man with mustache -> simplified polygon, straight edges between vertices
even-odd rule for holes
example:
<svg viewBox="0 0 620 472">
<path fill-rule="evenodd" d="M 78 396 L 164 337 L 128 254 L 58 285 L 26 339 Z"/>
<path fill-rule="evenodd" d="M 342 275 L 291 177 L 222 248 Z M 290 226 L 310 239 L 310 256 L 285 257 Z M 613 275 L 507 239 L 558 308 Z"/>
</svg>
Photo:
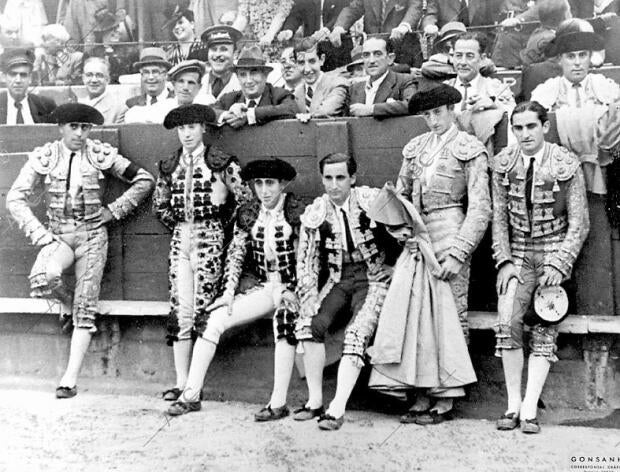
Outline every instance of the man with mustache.
<svg viewBox="0 0 620 472">
<path fill-rule="evenodd" d="M 7 92 L 0 92 L 0 124 L 18 125 L 23 124 L 48 123 L 51 119 L 50 115 L 56 107 L 55 102 L 51 99 L 27 92 L 31 84 L 34 59 L 34 53 L 27 49 L 16 48 L 7 50 L 0 58 L 0 66 L 6 77 L 7 85 Z"/>
</svg>

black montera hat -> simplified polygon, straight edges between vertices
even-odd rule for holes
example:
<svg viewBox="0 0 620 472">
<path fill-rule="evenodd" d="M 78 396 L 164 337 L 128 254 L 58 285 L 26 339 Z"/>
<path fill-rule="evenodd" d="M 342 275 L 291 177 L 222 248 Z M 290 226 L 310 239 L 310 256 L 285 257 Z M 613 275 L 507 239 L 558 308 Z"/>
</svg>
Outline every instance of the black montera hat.
<svg viewBox="0 0 620 472">
<path fill-rule="evenodd" d="M 446 84 L 440 84 L 428 89 L 419 91 L 413 95 L 409 101 L 408 110 L 411 115 L 419 114 L 423 111 L 436 108 L 445 105 L 450 105 L 459 103 L 461 101 L 462 97 L 461 93 L 455 88 Z"/>
<path fill-rule="evenodd" d="M 579 32 L 571 32 L 558 35 L 547 46 L 545 50 L 545 55 L 548 57 L 552 57 L 557 56 L 563 53 L 586 50 L 587 51 L 597 51 L 605 49 L 604 40 L 599 36 L 592 32 L 581 31 Z"/>
<path fill-rule="evenodd" d="M 248 163 L 243 169 L 241 173 L 242 179 L 247 181 L 252 179 L 261 178 L 271 178 L 289 181 L 293 180 L 296 176 L 296 171 L 292 165 L 280 159 L 275 158 L 273 159 L 255 160 Z"/>
<path fill-rule="evenodd" d="M 91 106 L 80 103 L 66 103 L 59 106 L 53 111 L 52 116 L 58 124 L 77 123 L 89 123 L 95 125 L 102 125 L 104 122 L 104 117 L 98 110 Z"/>
<path fill-rule="evenodd" d="M 162 125 L 167 129 L 172 129 L 178 126 L 189 124 L 197 123 L 214 124 L 216 120 L 216 115 L 213 109 L 208 106 L 200 104 L 190 104 L 186 105 L 182 105 L 170 111 L 166 116 Z"/>
</svg>

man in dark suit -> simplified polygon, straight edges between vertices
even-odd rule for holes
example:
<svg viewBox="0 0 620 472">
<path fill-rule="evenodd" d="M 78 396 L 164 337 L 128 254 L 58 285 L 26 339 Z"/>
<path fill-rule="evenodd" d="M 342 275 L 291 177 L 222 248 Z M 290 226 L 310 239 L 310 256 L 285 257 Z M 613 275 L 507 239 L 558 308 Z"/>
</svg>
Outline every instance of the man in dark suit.
<svg viewBox="0 0 620 472">
<path fill-rule="evenodd" d="M 391 71 L 390 66 L 394 60 L 394 54 L 392 49 L 391 40 L 380 37 L 369 37 L 363 45 L 362 56 L 366 73 L 369 77 L 367 81 L 353 83 L 350 88 L 350 116 L 373 116 L 377 119 L 408 114 L 408 102 L 410 98 L 416 91 L 416 82 L 412 76 Z"/>
<path fill-rule="evenodd" d="M 267 82 L 267 76 L 273 69 L 267 65 L 258 46 L 252 46 L 245 49 L 240 53 L 235 69 L 242 90 L 228 93 L 224 95 L 213 105 L 220 125 L 228 125 L 234 128 L 240 128 L 247 125 L 261 125 L 270 121 L 279 119 L 294 118 L 298 110 L 294 97 L 289 91 L 279 87 L 275 87 Z"/>
<path fill-rule="evenodd" d="M 440 27 L 449 22 L 458 21 L 464 24 L 468 27 L 472 26 L 491 25 L 500 19 L 501 12 L 505 11 L 504 4 L 512 0 L 429 0 L 426 13 L 422 21 L 422 27 L 433 24 L 440 28 Z"/>
<path fill-rule="evenodd" d="M 342 9 L 349 5 L 350 0 L 312 0 L 296 0 L 278 36 L 279 41 L 290 40 L 297 29 L 303 25 L 303 35 L 306 37 L 319 33 L 321 37 L 326 37 L 333 27 Z"/>
<path fill-rule="evenodd" d="M 1 68 L 6 77 L 7 85 L 7 92 L 0 92 L 0 124 L 18 125 L 23 124 L 47 123 L 52 122 L 50 115 L 57 106 L 52 99 L 36 95 L 28 92 L 31 83 L 34 60 L 34 53 L 31 49 L 8 49 L 0 58 Z"/>
<path fill-rule="evenodd" d="M 395 52 L 396 56 L 396 62 L 416 66 L 421 65 L 422 57 L 419 41 L 415 32 L 423 15 L 423 0 L 354 0 L 341 11 L 330 36 L 330 40 L 335 47 L 339 46 L 342 36 L 359 18 L 364 17 L 364 32 L 367 34 L 388 33 L 397 44 Z"/>
</svg>

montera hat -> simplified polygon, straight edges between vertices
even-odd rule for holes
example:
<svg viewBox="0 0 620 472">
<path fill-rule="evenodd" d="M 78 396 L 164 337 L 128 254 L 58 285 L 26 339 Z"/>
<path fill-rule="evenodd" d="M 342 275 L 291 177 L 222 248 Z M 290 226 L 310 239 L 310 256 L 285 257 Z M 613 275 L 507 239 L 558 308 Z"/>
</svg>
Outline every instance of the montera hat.
<svg viewBox="0 0 620 472">
<path fill-rule="evenodd" d="M 262 53 L 260 46 L 253 45 L 242 50 L 235 65 L 235 70 L 242 69 L 254 69 L 252 68 L 262 69 L 268 72 L 273 70 L 272 66 L 267 65 Z"/>
<path fill-rule="evenodd" d="M 168 70 L 172 67 L 171 63 L 167 61 L 166 53 L 162 48 L 156 47 L 147 47 L 149 48 L 144 48 L 141 52 L 139 61 L 134 63 L 133 66 L 134 68 L 138 69 L 144 66 L 151 65 L 160 65 L 164 67 Z"/>
<path fill-rule="evenodd" d="M 186 105 L 182 105 L 170 111 L 166 116 L 164 120 L 163 125 L 166 129 L 170 129 L 187 124 L 203 123 L 208 124 L 215 124 L 216 120 L 216 115 L 213 109 L 208 106 L 200 104 L 188 104 Z"/>
<path fill-rule="evenodd" d="M 231 44 L 235 45 L 241 38 L 242 34 L 239 30 L 227 25 L 215 25 L 206 29 L 201 35 L 202 42 L 208 46 L 206 47 L 217 44 Z"/>
<path fill-rule="evenodd" d="M 581 31 L 579 32 L 571 32 L 558 35 L 551 41 L 550 41 L 545 50 L 545 55 L 548 57 L 552 57 L 557 56 L 563 53 L 586 50 L 587 51 L 597 51 L 605 49 L 604 39 L 592 32 Z"/>
<path fill-rule="evenodd" d="M 53 111 L 52 116 L 59 125 L 70 123 L 87 123 L 95 125 L 102 125 L 104 122 L 104 117 L 98 110 L 91 106 L 81 103 L 66 103 L 59 106 Z"/>
<path fill-rule="evenodd" d="M 32 68 L 34 63 L 35 59 L 34 51 L 30 49 L 24 48 L 17 48 L 13 49 L 7 49 L 0 57 L 0 62 L 1 68 L 3 72 L 7 72 L 11 67 L 22 65 L 26 65 Z"/>
<path fill-rule="evenodd" d="M 196 59 L 182 61 L 176 65 L 168 71 L 168 78 L 173 81 L 181 74 L 185 72 L 197 72 L 201 78 L 205 72 L 205 67 L 204 63 Z"/>
<path fill-rule="evenodd" d="M 259 178 L 270 178 L 289 181 L 293 180 L 296 176 L 296 171 L 292 165 L 278 158 L 270 159 L 255 160 L 250 162 L 242 169 L 241 174 L 242 179 L 247 181 Z"/>
<path fill-rule="evenodd" d="M 461 93 L 455 88 L 449 85 L 442 83 L 431 88 L 419 91 L 414 94 L 409 101 L 408 106 L 409 114 L 414 115 L 419 114 L 423 111 L 439 107 L 443 105 L 451 105 L 459 103 L 461 101 L 462 97 Z"/>
</svg>

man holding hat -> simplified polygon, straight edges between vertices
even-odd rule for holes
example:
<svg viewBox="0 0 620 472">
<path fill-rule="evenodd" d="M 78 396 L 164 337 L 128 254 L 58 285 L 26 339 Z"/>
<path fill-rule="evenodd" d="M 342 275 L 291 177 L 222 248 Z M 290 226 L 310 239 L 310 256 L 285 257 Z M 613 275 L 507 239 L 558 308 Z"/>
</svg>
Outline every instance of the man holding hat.
<svg viewBox="0 0 620 472">
<path fill-rule="evenodd" d="M 143 49 L 140 55 L 140 60 L 134 64 L 134 68 L 138 69 L 141 75 L 141 84 L 143 93 L 127 100 L 126 105 L 128 109 L 124 117 L 124 123 L 137 123 L 141 122 L 156 123 L 162 123 L 166 115 L 170 110 L 169 103 L 166 103 L 166 99 L 172 97 L 173 93 L 167 90 L 166 85 L 167 71 L 171 68 L 171 64 L 167 61 L 165 53 L 163 49 L 156 47 L 149 47 Z"/>
<path fill-rule="evenodd" d="M 489 192 L 487 169 L 487 151 L 483 144 L 473 136 L 457 129 L 455 107 L 461 100 L 461 94 L 454 88 L 445 84 L 439 84 L 427 90 L 416 93 L 409 102 L 409 114 L 421 114 L 431 131 L 414 138 L 403 149 L 403 162 L 398 178 L 397 189 L 422 212 L 437 258 L 442 268 L 437 277 L 450 282 L 464 334 L 468 338 L 467 310 L 470 260 L 473 252 L 484 235 L 491 215 L 491 204 Z M 450 410 L 443 403 L 432 411 L 441 414 Z M 414 405 L 414 410 L 419 411 L 418 406 Z"/>
<path fill-rule="evenodd" d="M 508 399 L 508 409 L 497 422 L 497 430 L 512 430 L 520 424 L 523 433 L 537 433 L 541 430 L 537 420 L 537 405 L 551 364 L 557 360 L 556 352 L 557 324 L 537 317 L 527 320 L 533 304 L 535 290 L 561 290 L 559 285 L 568 278 L 589 230 L 589 218 L 583 173 L 578 158 L 563 147 L 544 141 L 550 126 L 546 109 L 537 102 L 523 102 L 516 107 L 511 116 L 512 129 L 518 143 L 505 149 L 493 159 L 492 191 L 493 195 L 493 239 L 494 257 L 499 270 L 497 279 L 498 305 L 498 323 L 496 329 L 496 356 L 501 357 L 505 376 Z M 527 386 L 523 401 L 521 395 L 521 383 L 524 359 L 523 352 L 523 321 L 532 324 Z M 537 292 L 536 297 L 544 296 L 543 292 Z"/>
<path fill-rule="evenodd" d="M 238 128 L 248 125 L 261 125 L 272 120 L 294 118 L 298 110 L 295 100 L 292 94 L 284 89 L 267 83 L 267 75 L 274 69 L 267 65 L 260 48 L 255 45 L 242 50 L 235 66 L 235 71 L 240 81 L 241 91 L 226 93 L 214 105 L 218 118 L 218 123 L 228 125 L 234 128 Z"/>
<path fill-rule="evenodd" d="M 167 411 L 173 416 L 200 409 L 200 394 L 206 372 L 213 358 L 221 335 L 228 329 L 266 317 L 272 317 L 275 343 L 274 378 L 273 392 L 268 405 L 255 415 L 256 421 L 272 421 L 288 416 L 289 412 L 286 402 L 288 387 L 294 363 L 296 340 L 294 332 L 298 309 L 295 293 L 296 279 L 296 244 L 299 232 L 300 218 L 303 207 L 286 189 L 296 175 L 295 169 L 289 164 L 279 159 L 251 161 L 243 170 L 241 176 L 254 187 L 256 198 L 240 206 L 238 210 L 232 240 L 227 249 L 222 296 L 207 308 L 210 312 L 206 327 L 201 337 L 196 340 L 188 380 L 182 395 Z"/>
<path fill-rule="evenodd" d="M 177 107 L 168 113 L 163 124 L 166 129 L 176 129 L 182 146 L 170 157 L 161 161 L 159 165 L 159 175 L 153 200 L 153 209 L 160 221 L 172 231 L 172 235 L 169 259 L 170 313 L 168 323 L 168 343 L 172 346 L 176 373 L 176 385 L 163 393 L 166 401 L 176 401 L 186 387 L 192 350 L 192 332 L 203 337 L 211 314 L 210 306 L 218 292 L 223 271 L 224 229 L 231 224 L 237 207 L 249 199 L 249 190 L 242 180 L 236 159 L 214 146 L 203 142 L 206 126 L 215 124 L 215 113 L 210 107 L 198 104 L 190 104 Z"/>
<path fill-rule="evenodd" d="M 207 49 L 205 59 L 203 50 L 192 53 L 189 57 L 208 62 L 210 71 L 206 76 L 199 95 L 201 102 L 210 105 L 214 103 L 225 94 L 231 92 L 242 90 L 234 70 L 234 54 L 236 43 L 241 37 L 241 33 L 236 29 L 226 25 L 218 25 L 207 28 L 202 34 L 201 38 Z"/>
<path fill-rule="evenodd" d="M 66 305 L 74 304 L 72 311 L 74 328 L 68 365 L 56 391 L 56 398 L 70 398 L 77 394 L 77 377 L 92 336 L 97 331 L 96 324 L 100 286 L 107 255 L 108 238 L 106 224 L 111 221 L 122 219 L 138 206 L 153 190 L 154 180 L 151 174 L 120 155 L 115 147 L 88 138 L 93 125 L 103 125 L 103 116 L 93 107 L 79 103 L 68 103 L 58 107 L 54 113 L 62 139 L 37 148 L 33 151 L 7 195 L 7 208 L 34 245 L 41 248 L 30 275 L 31 296 L 57 298 Z M 29 199 L 35 189 L 41 185 L 49 196 L 47 207 L 48 225 L 44 226 L 32 212 Z M 103 180 L 107 176 L 112 176 L 131 186 L 113 202 L 104 205 L 102 197 L 104 191 Z M 62 273 L 74 263 L 76 283 L 74 295 L 63 285 Z"/>
<path fill-rule="evenodd" d="M 56 107 L 55 102 L 51 99 L 27 92 L 31 83 L 35 57 L 33 50 L 18 48 L 6 50 L 0 57 L 1 68 L 6 77 L 7 85 L 7 92 L 0 92 L 0 124 L 7 124 L 11 125 L 43 123 L 51 122 L 50 115 Z"/>
</svg>

